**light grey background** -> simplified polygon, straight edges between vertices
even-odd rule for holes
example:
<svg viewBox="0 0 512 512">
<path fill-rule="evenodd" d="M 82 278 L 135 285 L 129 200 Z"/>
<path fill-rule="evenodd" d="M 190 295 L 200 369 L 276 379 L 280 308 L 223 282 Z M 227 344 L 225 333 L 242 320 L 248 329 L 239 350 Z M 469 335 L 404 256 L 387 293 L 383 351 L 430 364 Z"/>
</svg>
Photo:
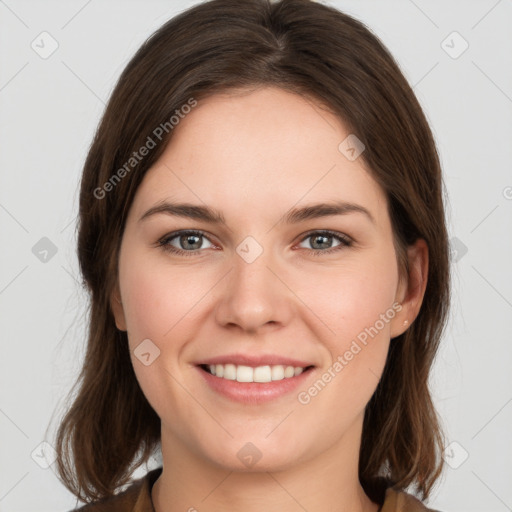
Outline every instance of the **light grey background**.
<svg viewBox="0 0 512 512">
<path fill-rule="evenodd" d="M 40 445 L 54 432 L 65 396 L 78 374 L 85 344 L 85 295 L 80 289 L 75 251 L 75 224 L 79 175 L 87 150 L 106 101 L 120 72 L 145 38 L 174 15 L 196 1 L 83 1 L 0 1 L 0 141 L 0 221 L 1 231 L 0 274 L 1 340 L 0 375 L 0 512 L 67 511 L 77 504 L 54 475 L 54 464 L 44 470 L 45 461 L 52 458 L 47 445 L 42 456 Z M 506 0 L 452 1 L 439 0 L 353 1 L 325 1 L 363 21 L 383 40 L 401 65 L 428 116 L 439 146 L 450 202 L 448 213 L 454 265 L 452 315 L 431 380 L 436 401 L 451 445 L 445 454 L 449 464 L 428 505 L 446 512 L 502 512 L 512 509 L 512 258 L 512 2 Z M 54 40 L 59 46 L 47 59 L 39 55 L 50 50 Z M 141 468 L 134 476 L 142 476 L 147 468 Z"/>
</svg>

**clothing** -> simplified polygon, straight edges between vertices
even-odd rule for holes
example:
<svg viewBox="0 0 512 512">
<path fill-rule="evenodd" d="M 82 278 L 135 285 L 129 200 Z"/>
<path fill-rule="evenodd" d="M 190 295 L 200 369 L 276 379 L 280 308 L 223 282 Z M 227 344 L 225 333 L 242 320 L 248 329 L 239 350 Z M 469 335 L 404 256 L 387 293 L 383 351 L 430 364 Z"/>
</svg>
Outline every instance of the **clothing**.
<svg viewBox="0 0 512 512">
<path fill-rule="evenodd" d="M 162 466 L 146 473 L 146 476 L 134 481 L 125 491 L 108 499 L 85 505 L 70 512 L 155 512 L 151 498 L 151 490 L 153 485 L 160 475 L 162 471 Z M 385 491 L 384 501 L 378 512 L 440 512 L 427 507 L 411 494 L 388 487 Z"/>
</svg>

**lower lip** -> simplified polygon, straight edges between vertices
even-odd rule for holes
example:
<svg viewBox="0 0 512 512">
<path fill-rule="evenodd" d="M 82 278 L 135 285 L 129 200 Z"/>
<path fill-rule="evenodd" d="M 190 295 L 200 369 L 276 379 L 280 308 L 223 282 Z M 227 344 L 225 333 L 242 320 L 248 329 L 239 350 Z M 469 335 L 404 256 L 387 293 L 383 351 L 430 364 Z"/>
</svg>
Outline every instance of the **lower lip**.
<svg viewBox="0 0 512 512">
<path fill-rule="evenodd" d="M 296 389 L 307 380 L 314 369 L 314 366 L 304 371 L 299 375 L 277 381 L 273 381 L 264 383 L 246 382 L 239 382 L 235 380 L 229 380 L 215 376 L 198 366 L 196 367 L 208 385 L 216 392 L 223 395 L 228 398 L 238 402 L 250 404 L 258 404 L 268 402 L 277 399 L 290 393 Z"/>
</svg>

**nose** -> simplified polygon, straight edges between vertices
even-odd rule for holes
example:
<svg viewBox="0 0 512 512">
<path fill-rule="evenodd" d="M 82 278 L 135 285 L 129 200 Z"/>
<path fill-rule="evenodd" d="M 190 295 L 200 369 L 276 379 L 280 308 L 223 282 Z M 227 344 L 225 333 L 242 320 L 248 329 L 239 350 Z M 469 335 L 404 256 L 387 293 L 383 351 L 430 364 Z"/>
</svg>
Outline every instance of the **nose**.
<svg viewBox="0 0 512 512">
<path fill-rule="evenodd" d="M 219 295 L 216 310 L 216 319 L 220 326 L 252 333 L 256 333 L 262 330 L 281 328 L 289 322 L 293 315 L 293 294 L 287 286 L 285 273 L 272 257 L 270 250 L 264 251 L 254 261 L 244 259 L 237 253 L 233 254 L 233 268 L 226 277 L 223 285 L 218 290 Z"/>
</svg>

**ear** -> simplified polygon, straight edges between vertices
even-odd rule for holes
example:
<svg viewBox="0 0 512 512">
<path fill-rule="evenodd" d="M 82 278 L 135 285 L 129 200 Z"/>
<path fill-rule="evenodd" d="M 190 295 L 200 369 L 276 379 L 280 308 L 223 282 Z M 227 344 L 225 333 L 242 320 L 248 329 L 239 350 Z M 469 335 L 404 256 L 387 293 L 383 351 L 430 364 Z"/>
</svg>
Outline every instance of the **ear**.
<svg viewBox="0 0 512 512">
<path fill-rule="evenodd" d="M 407 330 L 416 318 L 422 304 L 428 277 L 428 267 L 429 259 L 427 242 L 423 239 L 418 239 L 415 243 L 407 248 L 407 256 L 409 264 L 409 272 L 407 276 L 401 276 L 397 289 L 395 300 L 401 304 L 402 308 L 391 322 L 391 338 L 397 337 Z"/>
<path fill-rule="evenodd" d="M 121 298 L 119 287 L 117 283 L 114 289 L 111 294 L 109 299 L 111 310 L 113 314 L 117 328 L 122 331 L 127 331 L 126 323 L 123 306 L 121 302 Z"/>
</svg>

